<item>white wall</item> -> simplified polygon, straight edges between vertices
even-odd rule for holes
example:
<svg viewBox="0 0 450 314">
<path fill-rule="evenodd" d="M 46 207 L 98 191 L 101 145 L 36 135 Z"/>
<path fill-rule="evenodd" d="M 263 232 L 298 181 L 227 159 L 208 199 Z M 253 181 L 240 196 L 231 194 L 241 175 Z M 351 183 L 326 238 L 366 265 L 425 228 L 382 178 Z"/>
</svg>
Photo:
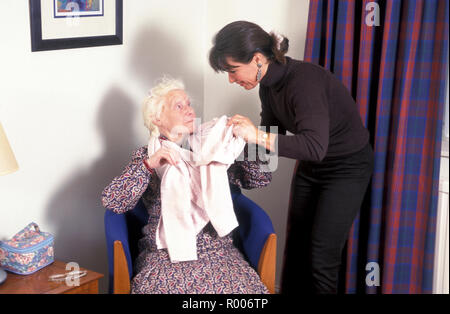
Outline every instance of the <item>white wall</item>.
<svg viewBox="0 0 450 314">
<path fill-rule="evenodd" d="M 302 60 L 303 54 L 309 0 L 262 1 L 178 0 L 142 0 L 124 1 L 124 45 L 31 53 L 28 1 L 0 1 L 0 119 L 11 143 L 20 167 L 18 172 L 0 178 L 0 240 L 9 238 L 31 221 L 38 223 L 42 230 L 55 234 L 55 254 L 58 259 L 77 262 L 83 267 L 107 274 L 107 263 L 103 222 L 104 211 L 100 201 L 100 192 L 129 160 L 132 150 L 146 143 L 147 136 L 140 113 L 140 103 L 154 81 L 164 73 L 183 78 L 198 114 L 208 119 L 217 115 L 239 113 L 249 116 L 255 123 L 259 122 L 259 103 L 256 91 L 247 92 L 229 84 L 225 75 L 214 74 L 207 63 L 207 56 L 213 35 L 228 22 L 239 19 L 254 21 L 267 30 L 273 29 L 288 36 L 291 42 L 290 56 Z M 282 160 L 270 187 L 246 193 L 270 213 L 278 235 L 278 280 L 280 273 L 285 231 L 289 187 L 293 161 Z M 107 279 L 101 280 L 101 291 L 106 291 Z"/>
</svg>

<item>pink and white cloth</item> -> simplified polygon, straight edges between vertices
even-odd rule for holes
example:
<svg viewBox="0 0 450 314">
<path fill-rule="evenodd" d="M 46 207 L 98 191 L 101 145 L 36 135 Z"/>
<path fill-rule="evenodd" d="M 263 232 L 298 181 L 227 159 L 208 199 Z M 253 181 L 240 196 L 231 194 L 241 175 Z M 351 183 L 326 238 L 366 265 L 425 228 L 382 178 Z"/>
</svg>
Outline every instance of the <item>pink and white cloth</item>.
<svg viewBox="0 0 450 314">
<path fill-rule="evenodd" d="M 150 138 L 148 146 L 149 157 L 163 146 L 170 148 L 179 152 L 182 160 L 175 166 L 167 164 L 155 169 L 161 181 L 161 214 L 156 233 L 156 241 L 158 249 L 167 248 L 171 261 L 176 262 L 197 260 L 196 236 L 210 221 L 220 237 L 227 235 L 239 225 L 235 215 L 228 182 L 227 169 L 241 153 L 246 143 L 242 138 L 233 136 L 232 126 L 226 127 L 227 117 L 223 116 L 200 125 L 195 132 L 188 139 L 192 151 L 184 149 L 173 142 L 155 137 Z"/>
</svg>

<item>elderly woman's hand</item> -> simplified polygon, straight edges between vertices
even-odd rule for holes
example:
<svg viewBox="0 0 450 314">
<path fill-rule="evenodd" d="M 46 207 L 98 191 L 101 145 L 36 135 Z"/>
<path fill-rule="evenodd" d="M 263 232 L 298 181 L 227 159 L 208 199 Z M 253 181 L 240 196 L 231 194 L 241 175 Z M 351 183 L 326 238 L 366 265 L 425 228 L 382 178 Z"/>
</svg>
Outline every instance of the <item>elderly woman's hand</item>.
<svg viewBox="0 0 450 314">
<path fill-rule="evenodd" d="M 161 166 L 166 163 L 168 163 L 172 165 L 176 165 L 180 160 L 181 158 L 178 152 L 169 148 L 163 147 L 162 147 L 154 153 L 150 158 L 146 160 L 147 163 L 150 168 L 157 168 Z"/>
<path fill-rule="evenodd" d="M 239 115 L 235 115 L 228 120 L 227 126 L 233 125 L 233 133 L 235 136 L 239 136 L 243 138 L 247 143 L 257 143 L 257 136 L 258 130 L 254 124 L 252 123 L 250 119 L 244 116 Z"/>
</svg>

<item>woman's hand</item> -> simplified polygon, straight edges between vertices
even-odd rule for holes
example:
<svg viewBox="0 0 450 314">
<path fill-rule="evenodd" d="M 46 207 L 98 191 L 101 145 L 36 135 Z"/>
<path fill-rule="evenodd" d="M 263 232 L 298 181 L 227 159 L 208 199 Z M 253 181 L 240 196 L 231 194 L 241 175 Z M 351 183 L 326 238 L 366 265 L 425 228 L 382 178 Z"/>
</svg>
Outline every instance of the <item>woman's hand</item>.
<svg viewBox="0 0 450 314">
<path fill-rule="evenodd" d="M 253 124 L 249 118 L 240 115 L 236 115 L 228 119 L 227 127 L 228 126 L 233 125 L 233 133 L 235 136 L 239 136 L 243 138 L 247 143 L 257 143 L 257 138 L 258 130 L 254 124 Z"/>
<path fill-rule="evenodd" d="M 178 152 L 169 148 L 163 147 L 162 147 L 154 153 L 150 158 L 146 160 L 147 165 L 151 168 L 157 168 L 165 164 L 165 163 L 169 163 L 171 165 L 176 165 L 181 159 L 181 158 Z"/>
</svg>

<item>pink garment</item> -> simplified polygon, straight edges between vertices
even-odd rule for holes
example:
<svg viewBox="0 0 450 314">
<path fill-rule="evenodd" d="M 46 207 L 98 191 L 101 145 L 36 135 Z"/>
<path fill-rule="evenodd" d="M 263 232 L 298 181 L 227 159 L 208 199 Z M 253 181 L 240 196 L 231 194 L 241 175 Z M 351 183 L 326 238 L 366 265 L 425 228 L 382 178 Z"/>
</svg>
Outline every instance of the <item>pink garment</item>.
<svg viewBox="0 0 450 314">
<path fill-rule="evenodd" d="M 156 241 L 158 249 L 167 248 L 171 261 L 176 262 L 197 260 L 196 235 L 205 227 L 208 222 L 212 224 L 220 237 L 227 235 L 238 226 L 229 188 L 227 169 L 241 153 L 245 145 L 245 141 L 241 138 L 233 136 L 232 126 L 226 127 L 227 117 L 222 116 L 199 126 L 196 132 L 188 138 L 192 151 L 181 148 L 176 143 L 151 136 L 148 147 L 149 157 L 163 146 L 179 151 L 182 161 L 175 166 L 165 164 L 155 170 L 161 180 L 161 215 L 156 233 Z"/>
</svg>

